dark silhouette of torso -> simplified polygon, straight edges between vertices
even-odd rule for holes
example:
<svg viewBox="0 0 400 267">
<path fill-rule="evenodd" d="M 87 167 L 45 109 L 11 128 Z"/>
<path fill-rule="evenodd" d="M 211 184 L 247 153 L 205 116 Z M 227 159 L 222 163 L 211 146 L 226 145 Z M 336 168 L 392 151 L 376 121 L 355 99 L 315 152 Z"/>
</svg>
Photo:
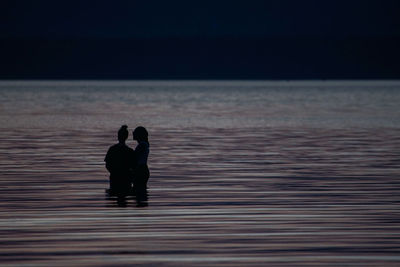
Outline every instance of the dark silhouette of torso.
<svg viewBox="0 0 400 267">
<path fill-rule="evenodd" d="M 132 180 L 132 162 L 134 159 L 134 151 L 125 144 L 123 143 L 119 143 L 110 147 L 106 155 L 105 160 L 107 169 L 110 173 L 110 189 L 114 192 L 118 194 L 125 194 L 130 191 Z"/>
<path fill-rule="evenodd" d="M 137 146 L 134 152 L 135 157 L 134 158 L 134 183 L 136 196 L 138 204 L 139 205 L 147 200 L 147 184 L 149 179 L 150 173 L 147 165 L 147 161 L 149 153 L 149 143 L 146 141 L 141 141 Z"/>
</svg>

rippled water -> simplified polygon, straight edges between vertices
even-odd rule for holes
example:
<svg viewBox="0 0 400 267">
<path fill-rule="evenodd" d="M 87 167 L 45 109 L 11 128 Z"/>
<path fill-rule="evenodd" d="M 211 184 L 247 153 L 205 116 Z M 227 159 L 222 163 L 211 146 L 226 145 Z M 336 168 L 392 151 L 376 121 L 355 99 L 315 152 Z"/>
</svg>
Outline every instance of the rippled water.
<svg viewBox="0 0 400 267">
<path fill-rule="evenodd" d="M 137 264 L 163 266 L 218 266 L 317 265 L 395 266 L 400 264 L 400 108 L 400 82 L 163 82 L 1 82 L 0 88 L 0 262 L 4 265 L 130 265 Z M 142 123 L 150 131 L 151 153 L 150 158 L 149 207 L 136 209 L 134 199 L 129 199 L 127 207 L 118 207 L 115 199 L 108 199 L 104 193 L 108 180 L 103 160 L 108 147 L 115 142 L 115 132 L 123 122 L 132 127 Z"/>
</svg>

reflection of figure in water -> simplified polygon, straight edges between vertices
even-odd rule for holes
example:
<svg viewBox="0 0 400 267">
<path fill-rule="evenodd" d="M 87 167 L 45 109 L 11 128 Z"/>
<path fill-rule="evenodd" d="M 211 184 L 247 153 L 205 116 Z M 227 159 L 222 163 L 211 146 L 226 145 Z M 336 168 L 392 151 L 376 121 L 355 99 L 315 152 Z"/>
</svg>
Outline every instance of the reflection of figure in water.
<svg viewBox="0 0 400 267">
<path fill-rule="evenodd" d="M 150 145 L 148 139 L 148 134 L 147 130 L 143 127 L 139 126 L 133 132 L 133 140 L 137 140 L 138 144 L 135 149 L 134 153 L 135 157 L 133 169 L 134 169 L 134 185 L 136 196 L 138 206 L 147 206 L 147 184 L 150 174 L 147 164 L 148 157 L 149 153 L 149 149 Z"/>
<path fill-rule="evenodd" d="M 118 132 L 118 139 L 119 143 L 114 145 L 110 147 L 106 155 L 105 160 L 107 169 L 110 173 L 110 189 L 109 191 L 110 195 L 117 195 L 119 202 L 124 200 L 125 196 L 128 195 L 131 188 L 132 178 L 132 174 L 131 169 L 134 151 L 125 144 L 127 138 L 129 133 L 126 125 L 122 125 Z"/>
</svg>

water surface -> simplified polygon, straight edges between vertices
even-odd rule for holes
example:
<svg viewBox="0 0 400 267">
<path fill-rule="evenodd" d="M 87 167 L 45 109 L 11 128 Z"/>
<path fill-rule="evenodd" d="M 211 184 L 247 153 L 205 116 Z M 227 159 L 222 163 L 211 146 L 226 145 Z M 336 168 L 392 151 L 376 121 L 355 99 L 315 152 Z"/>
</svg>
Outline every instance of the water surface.
<svg viewBox="0 0 400 267">
<path fill-rule="evenodd" d="M 0 260 L 5 265 L 129 265 L 136 264 L 164 266 L 188 265 L 237 266 L 296 265 L 351 265 L 376 266 L 400 264 L 400 213 L 399 209 L 400 191 L 399 169 L 400 165 L 400 83 L 394 82 L 102 82 L 4 82 L 0 83 Z M 104 193 L 108 180 L 103 160 L 108 147 L 115 142 L 116 131 L 123 122 L 133 127 L 142 123 L 150 132 L 151 151 L 150 162 L 150 199 L 148 208 L 136 208 L 133 199 L 129 199 L 127 207 L 119 207 L 114 199 L 107 199 Z"/>
</svg>

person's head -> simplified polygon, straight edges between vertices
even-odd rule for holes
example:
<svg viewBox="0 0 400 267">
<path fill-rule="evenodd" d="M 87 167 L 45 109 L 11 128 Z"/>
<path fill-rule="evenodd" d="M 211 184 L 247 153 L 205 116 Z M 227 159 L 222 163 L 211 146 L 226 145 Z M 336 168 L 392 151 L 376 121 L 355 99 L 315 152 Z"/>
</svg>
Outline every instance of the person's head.
<svg viewBox="0 0 400 267">
<path fill-rule="evenodd" d="M 129 133 L 128 130 L 128 126 L 126 125 L 122 125 L 118 132 L 118 141 L 121 142 L 125 142 L 128 137 Z"/>
<path fill-rule="evenodd" d="M 133 132 L 133 140 L 137 140 L 138 142 L 143 141 L 149 142 L 148 141 L 148 133 L 146 129 L 144 127 L 140 126 L 136 128 L 135 129 Z"/>
</svg>

